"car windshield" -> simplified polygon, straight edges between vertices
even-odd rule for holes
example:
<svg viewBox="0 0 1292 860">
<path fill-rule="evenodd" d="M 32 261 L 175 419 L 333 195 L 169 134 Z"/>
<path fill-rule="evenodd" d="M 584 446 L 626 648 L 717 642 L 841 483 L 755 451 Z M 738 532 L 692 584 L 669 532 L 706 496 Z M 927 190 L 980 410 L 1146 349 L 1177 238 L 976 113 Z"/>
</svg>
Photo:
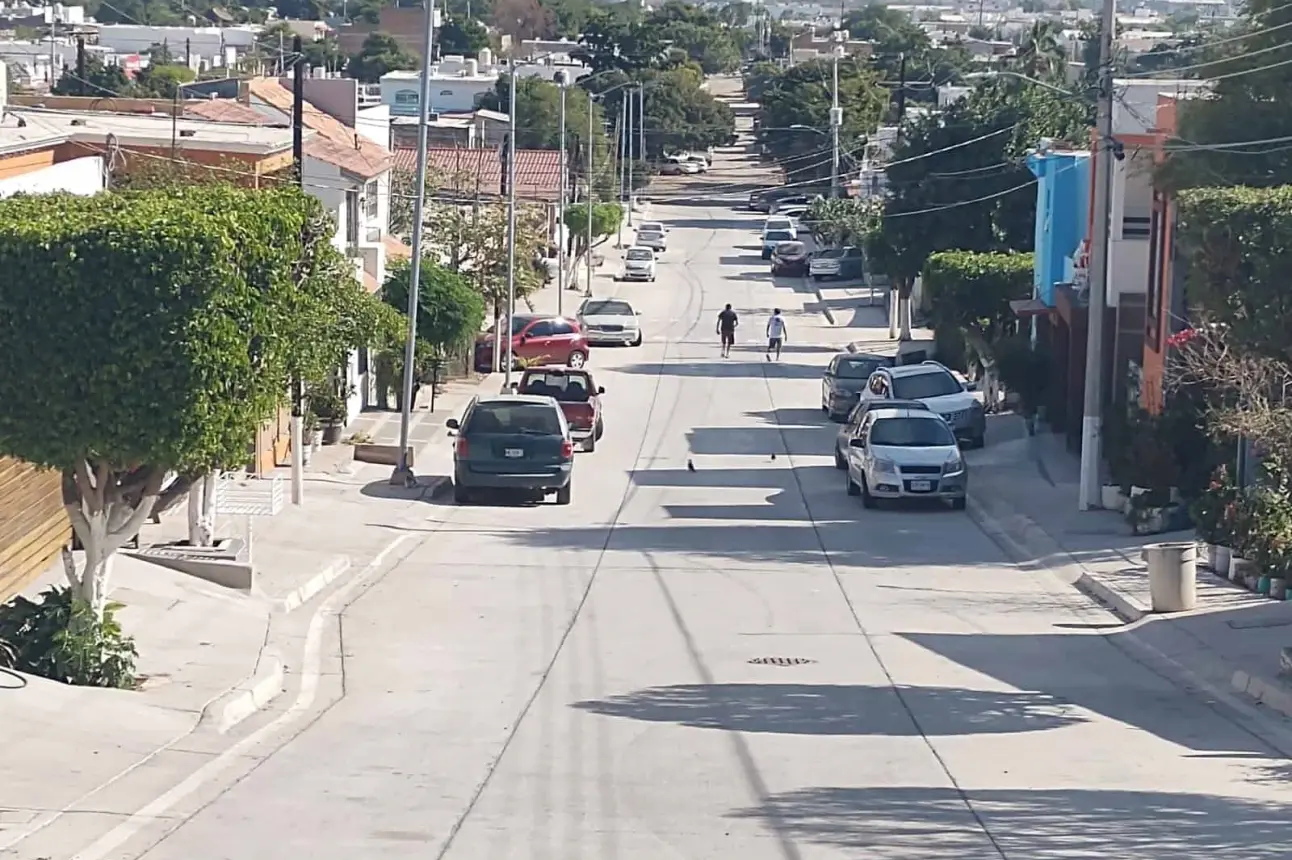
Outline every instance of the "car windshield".
<svg viewBox="0 0 1292 860">
<path fill-rule="evenodd" d="M 768 232 L 766 236 L 767 241 L 772 242 L 780 242 L 793 241 L 794 237 L 790 231 L 784 230 L 774 230 Z"/>
<path fill-rule="evenodd" d="M 551 372 L 527 372 L 519 388 L 522 393 L 549 396 L 563 402 L 586 402 L 590 399 L 591 381 L 586 373 L 571 371 Z"/>
<path fill-rule="evenodd" d="M 626 259 L 630 261 L 649 261 L 653 259 L 653 255 L 651 251 L 647 249 L 630 249 L 626 255 Z"/>
<path fill-rule="evenodd" d="M 909 447 L 936 447 L 953 446 L 957 443 L 950 429 L 941 419 L 927 418 L 879 418 L 874 424 L 870 433 L 870 444 L 878 446 Z"/>
<path fill-rule="evenodd" d="M 635 314 L 632 308 L 627 302 L 612 300 L 594 300 L 585 305 L 583 312 L 584 316 L 631 316 Z"/>
<path fill-rule="evenodd" d="M 880 366 L 881 362 L 877 359 L 865 358 L 851 358 L 841 359 L 836 369 L 836 377 L 843 379 L 868 379 L 873 372 Z"/>
<path fill-rule="evenodd" d="M 537 435 L 563 435 L 559 413 L 554 407 L 541 403 L 519 402 L 487 402 L 479 404 L 473 411 L 463 431 L 464 435 L 521 433 Z"/>
<path fill-rule="evenodd" d="M 798 255 L 804 253 L 805 247 L 803 243 L 795 241 L 796 242 L 786 242 L 777 246 L 776 253 L 780 255 Z"/>
<path fill-rule="evenodd" d="M 816 255 L 818 259 L 838 259 L 843 257 L 844 253 L 843 249 L 834 248 L 832 249 L 827 249 L 820 252 Z"/>
<path fill-rule="evenodd" d="M 945 370 L 906 376 L 894 377 L 892 394 L 895 399 L 917 400 L 959 393 L 963 391 L 963 387 Z"/>
</svg>

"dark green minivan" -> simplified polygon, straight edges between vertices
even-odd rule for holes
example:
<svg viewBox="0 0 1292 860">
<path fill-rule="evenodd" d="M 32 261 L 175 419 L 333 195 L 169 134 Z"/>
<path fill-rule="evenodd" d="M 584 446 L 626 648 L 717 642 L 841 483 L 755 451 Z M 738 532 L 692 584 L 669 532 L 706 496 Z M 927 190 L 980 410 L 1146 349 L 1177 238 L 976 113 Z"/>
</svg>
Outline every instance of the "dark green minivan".
<svg viewBox="0 0 1292 860">
<path fill-rule="evenodd" d="M 555 493 L 557 504 L 566 505 L 571 501 L 574 448 L 567 422 L 557 402 L 548 396 L 505 394 L 476 398 L 468 406 L 461 420 L 449 419 L 445 426 L 457 436 L 454 454 L 454 501 L 468 504 L 480 490 L 511 490 L 542 494 Z"/>
</svg>

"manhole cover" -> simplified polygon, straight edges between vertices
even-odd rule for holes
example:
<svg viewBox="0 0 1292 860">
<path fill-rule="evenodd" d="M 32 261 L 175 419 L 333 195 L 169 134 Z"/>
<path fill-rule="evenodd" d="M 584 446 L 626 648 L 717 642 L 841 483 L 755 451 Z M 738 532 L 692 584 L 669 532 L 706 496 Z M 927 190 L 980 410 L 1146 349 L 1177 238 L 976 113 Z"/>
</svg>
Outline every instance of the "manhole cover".
<svg viewBox="0 0 1292 860">
<path fill-rule="evenodd" d="M 816 661 L 808 658 L 794 657 L 760 657 L 747 661 L 751 664 L 760 665 L 785 666 L 794 666 L 815 663 Z"/>
</svg>

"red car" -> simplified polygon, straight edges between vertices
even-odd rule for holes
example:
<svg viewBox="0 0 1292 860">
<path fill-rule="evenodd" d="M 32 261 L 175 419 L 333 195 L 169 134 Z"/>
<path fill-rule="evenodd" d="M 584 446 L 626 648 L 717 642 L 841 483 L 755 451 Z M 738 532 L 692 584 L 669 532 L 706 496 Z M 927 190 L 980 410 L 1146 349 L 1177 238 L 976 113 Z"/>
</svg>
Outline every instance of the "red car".
<svg viewBox="0 0 1292 860">
<path fill-rule="evenodd" d="M 582 368 L 589 357 L 589 344 L 576 321 L 559 317 L 533 314 L 516 314 L 512 320 L 511 333 L 513 337 L 512 350 L 514 356 L 528 361 Z M 474 366 L 478 372 L 488 372 L 492 369 L 495 330 L 492 326 L 488 332 L 477 338 L 474 355 Z M 504 339 L 502 349 L 505 357 L 507 345 Z"/>
<path fill-rule="evenodd" d="M 518 394 L 523 394 L 552 397 L 557 401 L 568 423 L 572 440 L 581 444 L 584 451 L 592 452 L 604 429 L 601 411 L 600 395 L 604 394 L 604 388 L 596 386 L 591 374 L 583 369 L 555 366 L 544 366 L 525 370 L 515 389 Z"/>
</svg>

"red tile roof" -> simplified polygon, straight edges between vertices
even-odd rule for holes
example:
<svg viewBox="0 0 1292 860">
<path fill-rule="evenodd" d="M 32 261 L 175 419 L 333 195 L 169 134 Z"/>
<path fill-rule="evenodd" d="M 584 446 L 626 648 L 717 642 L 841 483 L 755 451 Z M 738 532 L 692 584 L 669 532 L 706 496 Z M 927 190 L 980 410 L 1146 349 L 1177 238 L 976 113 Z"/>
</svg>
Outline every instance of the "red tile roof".
<svg viewBox="0 0 1292 860">
<path fill-rule="evenodd" d="M 304 105 L 302 118 L 304 126 L 317 132 L 305 145 L 306 154 L 364 179 L 371 179 L 389 170 L 391 166 L 391 154 L 386 148 L 358 134 L 355 130 L 306 101 Z M 291 117 L 293 94 L 275 78 L 256 78 L 247 82 L 247 94 Z"/>
<path fill-rule="evenodd" d="M 503 160 L 498 150 L 491 148 L 437 148 L 428 148 L 428 170 L 439 176 L 441 187 L 465 194 L 499 195 L 503 187 Z M 517 196 L 525 199 L 556 202 L 559 194 L 560 178 L 559 152 L 546 150 L 519 150 L 516 166 Z M 394 164 L 396 169 L 412 171 L 416 170 L 416 150 L 411 148 L 399 148 L 394 151 Z"/>
<path fill-rule="evenodd" d="M 231 99 L 214 99 L 206 101 L 197 101 L 184 107 L 184 117 L 203 119 L 219 122 L 255 125 L 267 125 L 271 122 L 255 109 Z"/>
</svg>

